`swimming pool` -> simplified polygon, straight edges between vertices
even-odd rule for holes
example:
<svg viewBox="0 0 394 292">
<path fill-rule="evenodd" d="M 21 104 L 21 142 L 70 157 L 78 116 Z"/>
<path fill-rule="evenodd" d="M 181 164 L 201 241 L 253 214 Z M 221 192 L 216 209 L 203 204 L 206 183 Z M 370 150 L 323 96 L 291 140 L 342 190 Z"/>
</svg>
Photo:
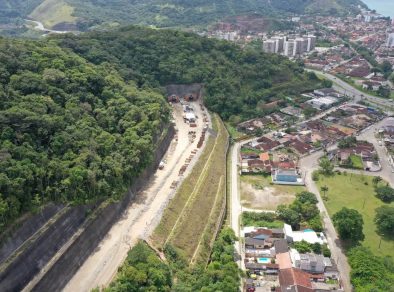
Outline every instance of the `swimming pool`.
<svg viewBox="0 0 394 292">
<path fill-rule="evenodd" d="M 314 230 L 310 229 L 307 229 L 303 230 L 303 232 L 314 232 Z"/>
<path fill-rule="evenodd" d="M 259 258 L 258 257 L 257 262 L 261 264 L 266 264 L 271 262 L 271 259 L 269 258 Z"/>
</svg>

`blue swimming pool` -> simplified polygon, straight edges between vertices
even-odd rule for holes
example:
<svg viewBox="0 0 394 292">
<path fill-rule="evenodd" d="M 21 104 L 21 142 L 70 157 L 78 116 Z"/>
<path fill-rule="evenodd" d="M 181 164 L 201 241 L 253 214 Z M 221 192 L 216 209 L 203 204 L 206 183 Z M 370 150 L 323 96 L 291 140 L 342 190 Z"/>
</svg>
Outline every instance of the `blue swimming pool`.
<svg viewBox="0 0 394 292">
<path fill-rule="evenodd" d="M 269 258 L 258 258 L 257 261 L 258 263 L 263 264 L 270 263 L 271 261 L 271 259 Z"/>
<path fill-rule="evenodd" d="M 310 229 L 306 229 L 302 231 L 306 232 L 314 232 L 314 230 Z"/>
</svg>

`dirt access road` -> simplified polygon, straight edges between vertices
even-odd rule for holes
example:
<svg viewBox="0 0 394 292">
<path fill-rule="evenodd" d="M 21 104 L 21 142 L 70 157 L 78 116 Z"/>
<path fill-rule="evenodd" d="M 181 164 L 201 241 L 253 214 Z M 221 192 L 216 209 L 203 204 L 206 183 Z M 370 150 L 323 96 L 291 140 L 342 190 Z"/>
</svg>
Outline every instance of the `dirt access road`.
<svg viewBox="0 0 394 292">
<path fill-rule="evenodd" d="M 158 224 L 165 208 L 175 192 L 170 185 L 175 181 L 180 181 L 179 170 L 194 149 L 197 149 L 197 144 L 202 132 L 205 123 L 203 123 L 203 112 L 200 107 L 199 102 L 193 102 L 192 105 L 198 118 L 197 123 L 197 128 L 192 128 L 183 121 L 183 110 L 181 104 L 175 104 L 173 110 L 176 127 L 178 131 L 178 141 L 173 140 L 165 157 L 166 164 L 163 170 L 157 170 L 146 189 L 138 196 L 138 201 L 130 205 L 121 219 L 114 225 L 93 254 L 84 263 L 65 288 L 64 291 L 70 292 L 81 291 L 91 291 L 91 289 L 98 287 L 107 286 L 115 276 L 118 268 L 124 261 L 130 248 L 141 238 L 147 238 Z M 197 132 L 196 139 L 192 144 L 187 133 L 192 130 Z M 188 168 L 188 172 L 191 170 L 193 162 L 195 162 L 205 146 L 205 142 L 204 145 L 197 153 Z"/>
</svg>

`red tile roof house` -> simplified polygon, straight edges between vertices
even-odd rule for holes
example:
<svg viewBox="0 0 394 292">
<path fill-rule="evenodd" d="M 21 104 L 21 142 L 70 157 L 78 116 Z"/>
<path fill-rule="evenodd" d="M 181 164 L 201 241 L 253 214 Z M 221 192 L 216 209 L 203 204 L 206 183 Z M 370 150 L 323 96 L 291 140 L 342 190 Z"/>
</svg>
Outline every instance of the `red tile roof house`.
<svg viewBox="0 0 394 292">
<path fill-rule="evenodd" d="M 273 150 L 279 146 L 281 146 L 279 142 L 277 141 L 275 141 L 263 136 L 256 141 L 259 143 L 256 147 L 258 149 L 260 149 L 266 152 L 272 150 Z"/>
<path fill-rule="evenodd" d="M 310 292 L 314 291 L 310 278 L 309 274 L 299 269 L 295 268 L 289 268 L 287 269 L 281 269 L 279 272 L 279 278 L 280 288 L 276 291 L 288 292 L 286 291 L 299 292 Z"/>
<path fill-rule="evenodd" d="M 293 140 L 293 141 L 290 145 L 290 147 L 294 149 L 296 152 L 302 156 L 309 154 L 313 149 L 314 148 L 310 145 L 306 143 L 302 142 L 298 140 Z"/>
</svg>

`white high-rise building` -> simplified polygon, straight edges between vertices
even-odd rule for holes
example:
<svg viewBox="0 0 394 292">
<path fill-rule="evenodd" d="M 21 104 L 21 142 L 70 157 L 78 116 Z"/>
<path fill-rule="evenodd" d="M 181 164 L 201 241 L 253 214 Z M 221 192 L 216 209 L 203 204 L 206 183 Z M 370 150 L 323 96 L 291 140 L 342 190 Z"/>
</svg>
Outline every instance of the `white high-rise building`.
<svg viewBox="0 0 394 292">
<path fill-rule="evenodd" d="M 296 52 L 296 45 L 295 40 L 289 40 L 284 43 L 284 55 L 290 57 L 291 57 L 295 56 Z"/>
<path fill-rule="evenodd" d="M 308 44 L 307 51 L 309 52 L 315 49 L 316 43 L 316 36 L 312 35 L 308 35 Z"/>
<path fill-rule="evenodd" d="M 269 40 L 271 39 L 264 41 L 263 44 L 263 51 L 267 53 L 276 53 L 277 51 L 277 42 L 274 40 Z"/>
<path fill-rule="evenodd" d="M 388 34 L 387 43 L 387 47 L 394 47 L 394 33 L 390 33 Z"/>
<path fill-rule="evenodd" d="M 275 41 L 276 41 L 276 53 L 280 53 L 283 52 L 284 48 L 285 39 L 287 39 L 283 36 L 277 36 L 272 38 L 271 39 Z"/>
<path fill-rule="evenodd" d="M 306 51 L 305 44 L 305 39 L 303 38 L 296 38 L 295 41 L 295 55 L 299 55 L 305 52 Z"/>
</svg>

